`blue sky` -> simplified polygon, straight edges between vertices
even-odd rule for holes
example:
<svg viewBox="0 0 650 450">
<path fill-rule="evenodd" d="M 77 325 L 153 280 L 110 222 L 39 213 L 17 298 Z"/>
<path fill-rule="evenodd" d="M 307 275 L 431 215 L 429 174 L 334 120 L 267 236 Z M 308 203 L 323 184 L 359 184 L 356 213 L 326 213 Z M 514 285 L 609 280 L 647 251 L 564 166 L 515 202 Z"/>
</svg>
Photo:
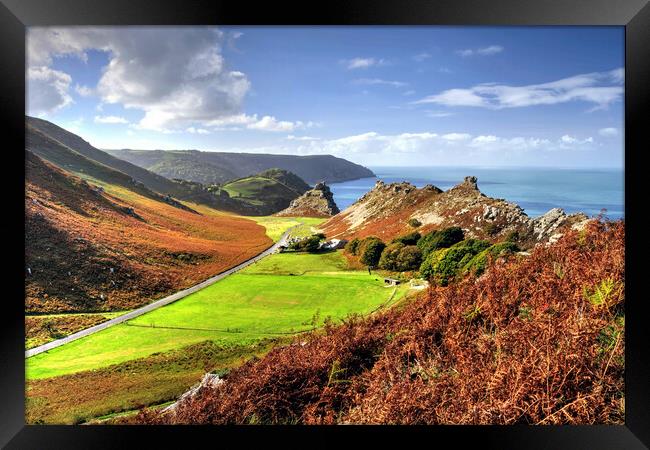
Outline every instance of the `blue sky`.
<svg viewBox="0 0 650 450">
<path fill-rule="evenodd" d="M 295 154 L 332 154 L 366 165 L 419 165 L 623 167 L 623 138 L 624 28 L 613 27 L 418 27 L 268 27 L 30 28 L 28 32 L 28 114 L 45 118 L 79 134 L 98 148 L 189 149 Z"/>
</svg>

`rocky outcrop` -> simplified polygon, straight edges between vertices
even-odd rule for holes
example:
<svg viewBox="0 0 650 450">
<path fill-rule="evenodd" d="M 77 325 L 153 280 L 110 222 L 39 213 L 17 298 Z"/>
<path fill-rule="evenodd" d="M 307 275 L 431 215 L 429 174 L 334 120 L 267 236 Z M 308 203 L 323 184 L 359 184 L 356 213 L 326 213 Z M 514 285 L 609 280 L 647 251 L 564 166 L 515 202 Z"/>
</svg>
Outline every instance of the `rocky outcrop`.
<svg viewBox="0 0 650 450">
<path fill-rule="evenodd" d="M 330 217 L 339 213 L 339 209 L 334 201 L 333 195 L 329 187 L 325 183 L 320 182 L 310 190 L 291 202 L 287 208 L 274 215 L 279 216 L 306 217 Z"/>
<path fill-rule="evenodd" d="M 208 390 L 215 388 L 224 382 L 218 375 L 211 373 L 206 373 L 199 384 L 195 385 L 187 391 L 183 393 L 177 401 L 164 408 L 161 412 L 164 414 L 175 414 L 180 406 L 182 409 L 182 407 L 196 398 L 198 394 L 207 389 Z"/>
<path fill-rule="evenodd" d="M 499 241 L 512 234 L 517 237 L 518 243 L 524 248 L 533 246 L 538 243 L 556 240 L 567 229 L 585 222 L 589 219 L 583 214 L 567 214 L 557 207 L 537 218 L 530 218 L 521 207 L 505 200 L 488 197 L 479 190 L 477 177 L 468 176 L 461 183 L 444 192 L 435 186 L 429 185 L 419 189 L 408 182 L 386 184 L 379 180 L 373 189 L 344 211 L 323 225 L 324 232 L 330 237 L 343 237 L 348 238 L 375 235 L 386 240 L 413 230 L 412 223 L 420 224 L 418 229 L 421 233 L 452 226 L 460 226 L 468 237 Z"/>
</svg>

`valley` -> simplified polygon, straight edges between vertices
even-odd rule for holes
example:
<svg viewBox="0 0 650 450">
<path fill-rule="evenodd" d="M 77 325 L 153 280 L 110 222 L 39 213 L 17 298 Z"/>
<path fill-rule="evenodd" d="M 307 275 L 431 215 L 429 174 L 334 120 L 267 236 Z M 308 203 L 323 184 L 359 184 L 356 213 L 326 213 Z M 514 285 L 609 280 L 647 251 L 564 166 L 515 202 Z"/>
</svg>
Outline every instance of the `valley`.
<svg viewBox="0 0 650 450">
<path fill-rule="evenodd" d="M 152 417 L 136 412 L 146 406 L 156 410 L 169 405 L 203 379 L 226 379 L 234 393 L 271 388 L 318 401 L 263 377 L 274 372 L 282 381 L 285 369 L 264 366 L 270 361 L 287 359 L 313 385 L 309 392 L 330 391 L 330 384 L 342 383 L 333 395 L 347 395 L 340 377 L 344 372 L 369 377 L 377 349 L 390 348 L 393 340 L 419 348 L 413 329 L 427 338 L 428 326 L 413 319 L 434 295 L 449 304 L 448 293 L 465 285 L 463 312 L 453 312 L 473 326 L 485 306 L 472 306 L 471 287 L 503 269 L 525 271 L 530 263 L 548 271 L 545 252 L 564 251 L 576 260 L 586 251 L 602 259 L 602 248 L 611 240 L 617 252 L 621 231 L 596 230 L 600 221 L 554 209 L 532 220 L 515 204 L 483 195 L 474 176 L 445 191 L 429 184 L 419 189 L 409 183 L 380 183 L 343 211 L 339 211 L 329 187 L 320 181 L 313 187 L 297 174 L 282 168 L 258 168 L 247 175 L 223 180 L 200 178 L 171 180 L 98 150 L 65 130 L 29 119 L 31 126 L 26 153 L 26 349 L 32 349 L 81 331 L 83 336 L 25 358 L 27 419 L 29 423 L 164 422 L 182 423 L 201 410 L 190 396 L 180 403 L 180 411 Z M 610 311 L 592 315 L 595 323 L 616 328 L 625 315 Z M 586 296 L 602 292 L 578 270 L 571 273 Z M 297 420 L 295 416 L 265 415 L 264 406 L 251 403 L 266 424 Z M 331 424 L 332 416 L 304 409 L 300 421 Z M 235 423 L 254 423 L 257 416 L 239 415 L 239 405 L 230 405 L 222 417 L 237 417 Z M 599 274 L 613 273 L 613 291 L 620 285 L 619 265 L 601 262 Z M 354 420 L 382 421 L 357 405 Z M 589 238 L 597 246 L 576 249 L 574 242 Z M 325 357 L 318 348 L 333 350 L 340 358 Z M 553 270 L 561 279 L 565 269 L 553 261 Z M 267 367 L 260 379 L 250 367 Z M 431 358 L 431 347 L 417 357 Z M 296 361 L 303 352 L 313 360 Z M 253 388 L 242 385 L 241 380 L 251 380 Z M 331 340 L 349 341 L 349 347 Z"/>
</svg>

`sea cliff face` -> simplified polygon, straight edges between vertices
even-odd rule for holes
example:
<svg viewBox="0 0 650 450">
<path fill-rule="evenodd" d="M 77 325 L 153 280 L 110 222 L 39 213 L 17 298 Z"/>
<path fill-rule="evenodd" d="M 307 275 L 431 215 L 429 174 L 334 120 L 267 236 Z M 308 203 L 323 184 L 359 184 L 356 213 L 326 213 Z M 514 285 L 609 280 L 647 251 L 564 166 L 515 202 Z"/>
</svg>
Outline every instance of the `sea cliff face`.
<svg viewBox="0 0 650 450">
<path fill-rule="evenodd" d="M 361 237 L 375 235 L 383 239 L 389 239 L 416 229 L 422 232 L 454 226 L 460 226 L 467 236 L 494 241 L 502 240 L 510 235 L 514 235 L 524 248 L 531 247 L 538 243 L 556 241 L 568 227 L 583 227 L 589 217 L 581 213 L 568 215 L 558 207 L 537 218 L 531 218 L 517 205 L 504 199 L 491 198 L 481 192 L 476 177 L 468 176 L 463 182 L 444 192 L 431 184 L 419 189 L 408 182 L 386 184 L 379 180 L 374 188 L 349 207 L 323 225 L 324 232 L 330 237 Z"/>
</svg>

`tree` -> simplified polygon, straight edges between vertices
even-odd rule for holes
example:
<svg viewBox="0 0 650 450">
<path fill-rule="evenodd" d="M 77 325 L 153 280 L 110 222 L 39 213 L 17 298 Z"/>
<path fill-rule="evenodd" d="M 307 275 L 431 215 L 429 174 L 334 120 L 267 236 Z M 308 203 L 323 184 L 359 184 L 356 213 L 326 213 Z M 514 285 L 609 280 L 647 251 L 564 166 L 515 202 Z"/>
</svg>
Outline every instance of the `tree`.
<svg viewBox="0 0 650 450">
<path fill-rule="evenodd" d="M 398 237 L 392 240 L 393 243 L 398 243 L 396 242 L 402 243 L 406 245 L 416 245 L 419 240 L 421 236 L 419 232 L 415 231 Z"/>
<path fill-rule="evenodd" d="M 321 238 L 317 235 L 312 235 L 301 240 L 293 243 L 288 247 L 296 251 L 303 252 L 308 252 L 312 253 L 318 251 Z"/>
<path fill-rule="evenodd" d="M 383 269 L 402 272 L 412 270 L 416 270 L 420 265 L 422 258 L 421 252 L 415 245 L 406 245 L 400 242 L 399 242 L 388 245 L 383 251 L 379 263 L 379 267 Z"/>
<path fill-rule="evenodd" d="M 363 249 L 361 255 L 360 262 L 365 265 L 369 267 L 377 267 L 380 258 L 383 251 L 386 246 L 387 245 L 378 238 L 368 239 L 367 237 L 364 241 Z"/>
<path fill-rule="evenodd" d="M 422 259 L 422 252 L 417 246 L 413 245 L 406 245 L 400 252 L 398 256 L 398 266 L 400 269 L 400 271 L 410 271 L 418 269 L 421 263 Z"/>
<path fill-rule="evenodd" d="M 345 250 L 352 254 L 353 255 L 357 255 L 358 248 L 361 241 L 357 238 L 354 238 L 345 245 Z"/>
<path fill-rule="evenodd" d="M 474 239 L 468 239 L 457 243 L 449 248 L 436 250 L 430 253 L 423 262 L 420 268 L 420 274 L 424 277 L 432 280 L 438 283 L 442 286 L 446 286 L 472 258 L 491 246 L 490 242 Z"/>
<path fill-rule="evenodd" d="M 399 253 L 405 246 L 402 242 L 397 242 L 389 245 L 384 249 L 379 260 L 378 266 L 382 269 L 394 271 L 398 271 L 398 257 Z"/>
<path fill-rule="evenodd" d="M 462 229 L 458 227 L 450 227 L 445 229 L 431 232 L 425 235 L 418 240 L 417 245 L 420 249 L 424 258 L 425 258 L 432 252 L 441 248 L 448 248 L 464 239 L 464 234 Z"/>
</svg>

